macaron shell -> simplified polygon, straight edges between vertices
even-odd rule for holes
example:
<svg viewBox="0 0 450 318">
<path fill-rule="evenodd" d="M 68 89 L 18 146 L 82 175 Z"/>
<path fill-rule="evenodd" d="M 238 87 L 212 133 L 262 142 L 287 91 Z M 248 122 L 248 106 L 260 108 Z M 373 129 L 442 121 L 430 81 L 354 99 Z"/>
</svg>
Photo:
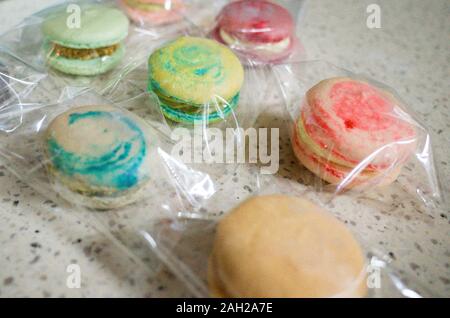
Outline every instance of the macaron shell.
<svg viewBox="0 0 450 318">
<path fill-rule="evenodd" d="M 184 7 L 181 3 L 175 6 L 175 9 L 167 10 L 163 8 L 152 10 L 144 10 L 130 6 L 125 0 L 120 0 L 120 4 L 130 18 L 132 20 L 136 23 L 140 24 L 161 25 L 173 23 L 179 21 L 183 19 Z"/>
<path fill-rule="evenodd" d="M 125 49 L 122 44 L 111 56 L 105 56 L 87 60 L 73 59 L 66 58 L 62 56 L 56 56 L 52 55 L 52 49 L 51 44 L 47 43 L 46 48 L 48 58 L 47 61 L 48 65 L 57 70 L 66 74 L 85 76 L 93 76 L 105 73 L 116 67 L 121 61 L 125 54 Z"/>
<path fill-rule="evenodd" d="M 278 42 L 291 37 L 294 33 L 294 22 L 290 12 L 281 6 L 271 2 L 263 0 L 244 0 L 231 3 L 224 7 L 217 18 L 218 23 L 218 27 L 224 30 L 231 35 L 237 38 L 248 42 L 267 43 Z"/>
<path fill-rule="evenodd" d="M 396 163 L 405 161 L 415 149 L 417 138 L 413 120 L 402 110 L 401 105 L 393 96 L 367 83 L 347 78 L 333 78 L 322 81 L 308 91 L 306 96 L 308 108 L 311 112 L 311 116 L 305 119 L 306 130 L 311 138 L 318 144 L 327 149 L 333 149 L 333 155 L 352 163 L 358 163 L 370 157 L 371 165 L 375 167 L 384 168 Z M 314 121 L 314 125 L 307 125 L 310 118 Z"/>
<path fill-rule="evenodd" d="M 312 203 L 300 198 L 276 195 L 261 197 L 256 197 L 248 200 L 229 213 L 219 223 L 210 260 L 211 267 L 209 285 L 213 293 L 230 297 L 273 298 L 282 297 L 361 297 L 366 294 L 365 279 L 365 263 L 363 254 L 356 240 L 344 225 Z"/>
<path fill-rule="evenodd" d="M 242 86 L 244 78 L 244 70 L 239 60 L 230 49 L 212 40 L 202 38 L 182 37 L 152 53 L 149 59 L 149 82 L 156 93 L 189 105 L 200 107 L 218 98 L 228 102 L 238 94 Z"/>
<path fill-rule="evenodd" d="M 45 37 L 52 42 L 59 44 L 65 47 L 76 48 L 96 48 L 108 46 L 116 44 L 125 39 L 128 33 L 129 22 L 127 17 L 119 10 L 111 7 L 99 5 L 86 5 L 81 7 L 80 27 L 79 28 L 68 23 L 71 13 L 64 11 L 60 11 L 52 14 L 42 23 L 42 31 Z"/>
</svg>

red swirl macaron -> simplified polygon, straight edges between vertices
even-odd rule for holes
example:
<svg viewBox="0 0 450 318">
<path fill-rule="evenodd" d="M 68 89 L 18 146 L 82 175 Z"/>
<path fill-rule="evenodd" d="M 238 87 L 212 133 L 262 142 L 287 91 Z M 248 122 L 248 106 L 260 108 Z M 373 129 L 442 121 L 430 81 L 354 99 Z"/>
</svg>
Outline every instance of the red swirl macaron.
<svg viewBox="0 0 450 318">
<path fill-rule="evenodd" d="M 144 24 L 153 25 L 155 26 L 168 24 L 176 22 L 182 19 L 185 8 L 184 0 L 119 0 L 121 6 L 130 18 L 132 20 L 136 23 L 143 25 Z"/>
<path fill-rule="evenodd" d="M 275 3 L 264 0 L 242 0 L 233 2 L 224 7 L 217 18 L 217 26 L 213 31 L 212 35 L 216 40 L 229 46 L 250 59 L 265 63 L 272 63 L 284 60 L 290 56 L 299 46 L 298 40 L 295 35 L 295 24 L 290 12 L 283 7 Z"/>
<path fill-rule="evenodd" d="M 295 155 L 303 165 L 321 178 L 333 184 L 343 184 L 346 189 L 369 181 L 373 179 L 377 185 L 387 185 L 394 181 L 400 172 L 402 167 L 414 151 L 417 143 L 417 133 L 413 119 L 406 113 L 402 105 L 391 93 L 363 81 L 340 77 L 332 78 L 322 81 L 313 87 L 307 92 L 305 101 L 293 131 L 293 147 Z"/>
</svg>

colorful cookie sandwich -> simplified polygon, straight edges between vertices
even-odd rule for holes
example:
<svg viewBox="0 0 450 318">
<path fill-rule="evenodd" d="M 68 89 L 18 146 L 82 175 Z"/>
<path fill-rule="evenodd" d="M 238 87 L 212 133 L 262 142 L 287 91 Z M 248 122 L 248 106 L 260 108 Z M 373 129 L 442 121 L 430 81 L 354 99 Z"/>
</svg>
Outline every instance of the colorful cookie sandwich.
<svg viewBox="0 0 450 318">
<path fill-rule="evenodd" d="M 293 130 L 292 144 L 295 155 L 302 164 L 316 175 L 332 184 L 338 184 L 344 188 L 350 188 L 368 182 L 373 182 L 377 185 L 387 185 L 396 180 L 403 166 L 415 149 L 417 140 L 416 130 L 413 120 L 404 111 L 399 101 L 391 94 L 368 83 L 348 78 L 330 78 L 319 83 L 308 91 L 298 119 Z"/>
<path fill-rule="evenodd" d="M 367 292 L 366 281 L 365 258 L 360 246 L 351 233 L 341 222 L 311 202 L 304 199 L 282 195 L 271 195 L 251 198 L 226 215 L 219 223 L 209 260 L 208 273 L 208 283 L 211 296 L 225 298 L 285 298 L 364 297 Z"/>
<path fill-rule="evenodd" d="M 59 193 L 74 203 L 98 209 L 116 208 L 134 202 L 140 197 L 142 190 L 149 180 L 150 176 L 150 143 L 147 136 L 145 124 L 137 117 L 111 106 L 101 105 L 99 106 L 86 106 L 74 108 L 59 115 L 50 124 L 46 131 L 44 139 L 44 150 L 49 174 Z"/>
<path fill-rule="evenodd" d="M 193 37 L 182 37 L 153 52 L 148 61 L 149 75 L 148 89 L 158 96 L 163 114 L 172 121 L 192 124 L 199 121 L 215 122 L 225 119 L 238 105 L 240 90 L 243 84 L 244 76 L 243 68 L 239 60 L 230 49 L 212 40 Z"/>
<path fill-rule="evenodd" d="M 241 0 L 229 4 L 223 8 L 217 19 L 217 25 L 212 34 L 215 39 L 227 45 L 243 55 L 254 61 L 266 63 L 270 63 L 282 61 L 290 56 L 298 45 L 298 41 L 295 35 L 295 25 L 292 17 L 288 10 L 275 3 L 263 0 Z"/>
<path fill-rule="evenodd" d="M 122 59 L 125 53 L 125 48 L 122 42 L 127 36 L 128 32 L 129 22 L 126 16 L 119 10 L 110 7 L 99 5 L 81 6 L 79 25 L 76 21 L 69 20 L 69 13 L 64 10 L 52 14 L 43 22 L 42 29 L 45 39 L 44 48 L 48 65 L 57 70 L 67 74 L 87 76 L 91 76 L 101 74 L 107 72 L 115 67 Z"/>
<path fill-rule="evenodd" d="M 182 19 L 185 8 L 184 1 L 180 0 L 120 0 L 121 5 L 131 20 L 138 24 L 158 25 L 163 25 L 176 22 Z"/>
</svg>

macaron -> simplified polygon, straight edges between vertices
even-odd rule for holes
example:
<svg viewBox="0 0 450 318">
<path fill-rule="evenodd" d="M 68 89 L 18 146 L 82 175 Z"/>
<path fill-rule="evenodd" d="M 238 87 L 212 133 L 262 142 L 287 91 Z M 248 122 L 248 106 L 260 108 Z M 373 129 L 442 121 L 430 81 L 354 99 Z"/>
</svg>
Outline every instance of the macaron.
<svg viewBox="0 0 450 318">
<path fill-rule="evenodd" d="M 44 48 L 47 59 L 48 65 L 57 70 L 67 74 L 87 76 L 92 76 L 108 72 L 120 63 L 125 53 L 125 49 L 123 41 L 127 36 L 129 24 L 128 18 L 119 10 L 111 7 L 100 5 L 81 5 L 79 24 L 75 21 L 70 20 L 71 13 L 61 10 L 49 15 L 44 21 L 42 25 L 42 31 L 45 39 Z"/>
<path fill-rule="evenodd" d="M 132 20 L 140 25 L 144 24 L 155 25 L 155 26 L 173 23 L 179 21 L 183 18 L 183 14 L 186 8 L 183 0 L 119 0 L 121 6 L 130 18 Z"/>
<path fill-rule="evenodd" d="M 294 51 L 298 44 L 295 34 L 295 23 L 289 11 L 283 7 L 273 2 L 262 0 L 243 0 L 233 2 L 225 6 L 219 14 L 217 18 L 217 25 L 212 34 L 213 38 L 227 45 L 252 60 L 267 63 L 279 62 L 289 57 Z"/>
<path fill-rule="evenodd" d="M 414 151 L 417 141 L 417 134 L 413 120 L 405 111 L 399 100 L 389 92 L 363 81 L 343 77 L 326 79 L 317 84 L 307 92 L 305 101 L 301 108 L 300 115 L 293 130 L 292 142 L 294 153 L 303 165 L 321 178 L 333 184 L 340 184 L 345 180 L 344 188 L 349 188 L 375 179 L 377 185 L 386 185 L 392 183 L 401 172 L 401 168 Z"/>
<path fill-rule="evenodd" d="M 44 151 L 48 169 L 51 179 L 61 194 L 73 203 L 99 209 L 117 208 L 135 201 L 142 195 L 142 191 L 150 179 L 151 173 L 150 149 L 151 145 L 145 124 L 138 117 L 108 105 L 94 105 L 73 108 L 59 115 L 49 124 L 44 137 Z"/>
<path fill-rule="evenodd" d="M 256 196 L 246 201 L 227 214 L 218 224 L 208 267 L 208 282 L 210 293 L 213 297 L 234 298 L 284 298 L 343 297 L 365 297 L 367 290 L 366 283 L 365 258 L 360 245 L 349 230 L 333 216 L 306 199 L 282 195 Z"/>
<path fill-rule="evenodd" d="M 244 71 L 241 63 L 234 53 L 224 45 L 209 39 L 193 37 L 181 37 L 155 51 L 149 58 L 148 66 L 149 74 L 148 89 L 158 96 L 162 113 L 168 118 L 176 122 L 186 123 L 190 124 L 201 121 L 214 122 L 224 120 L 238 105 L 240 91 L 244 81 Z"/>
</svg>

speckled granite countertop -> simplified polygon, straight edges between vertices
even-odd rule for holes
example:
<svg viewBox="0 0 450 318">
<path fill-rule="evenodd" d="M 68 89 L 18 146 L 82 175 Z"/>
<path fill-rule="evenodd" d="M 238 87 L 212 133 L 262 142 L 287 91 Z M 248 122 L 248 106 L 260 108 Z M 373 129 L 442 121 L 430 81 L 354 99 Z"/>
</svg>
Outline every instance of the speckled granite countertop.
<svg viewBox="0 0 450 318">
<path fill-rule="evenodd" d="M 448 0 L 435 0 L 427 2 L 417 0 L 377 1 L 382 10 L 382 28 L 370 30 L 366 27 L 366 6 L 375 1 L 344 0 L 338 2 L 331 0 L 316 0 L 307 2 L 299 31 L 310 59 L 324 59 L 358 73 L 365 73 L 397 89 L 400 94 L 429 128 L 434 142 L 435 157 L 445 196 L 450 192 L 450 90 L 450 43 L 449 39 L 450 21 L 450 4 Z M 145 266 L 140 266 L 117 245 L 111 241 L 109 235 L 90 225 L 89 216 L 84 217 L 77 212 L 63 210 L 19 181 L 0 165 L 0 297 L 26 296 L 35 297 L 134 297 L 189 296 L 185 288 L 164 268 L 155 278 Z M 389 215 L 372 215 L 366 212 L 348 217 L 348 226 L 389 229 L 388 233 L 399 233 L 394 237 L 385 236 L 382 231 L 368 236 L 374 246 L 382 246 L 384 251 L 400 262 L 400 267 L 419 279 L 429 289 L 440 295 L 450 295 L 450 207 L 446 206 L 444 213 L 418 223 L 409 222 L 409 211 L 403 211 L 400 217 Z M 27 15 L 54 1 L 5 0 L 0 2 L 1 20 L 0 33 L 11 27 Z M 66 267 L 73 262 L 79 264 L 82 271 L 82 285 L 80 289 L 69 289 L 66 284 L 67 276 Z"/>
</svg>

